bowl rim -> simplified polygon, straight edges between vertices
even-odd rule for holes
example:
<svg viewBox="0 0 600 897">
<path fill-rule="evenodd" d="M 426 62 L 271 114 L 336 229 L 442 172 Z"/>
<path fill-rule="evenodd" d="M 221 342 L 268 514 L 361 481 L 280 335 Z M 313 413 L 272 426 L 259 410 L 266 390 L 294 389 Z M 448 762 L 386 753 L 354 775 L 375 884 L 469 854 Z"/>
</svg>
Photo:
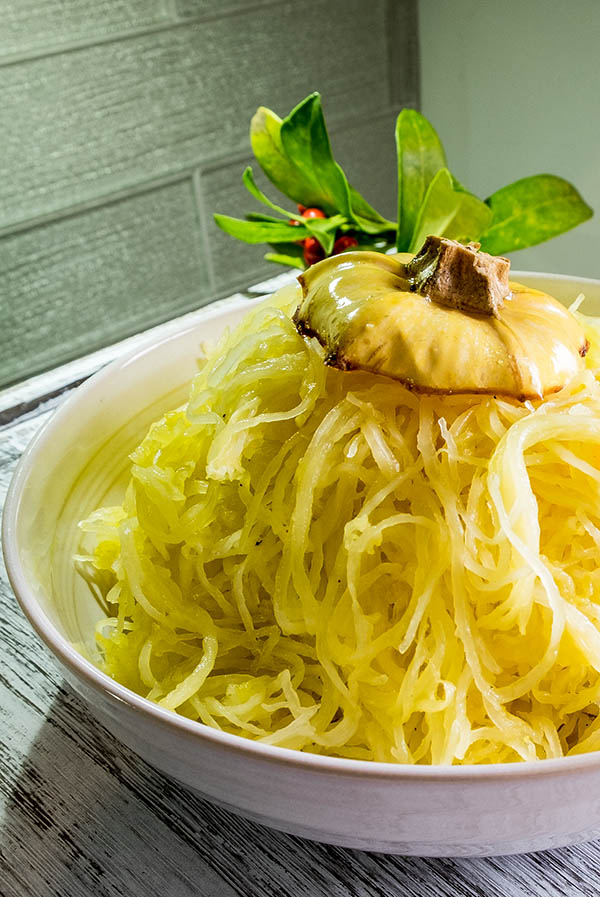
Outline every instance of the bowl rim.
<svg viewBox="0 0 600 897">
<path fill-rule="evenodd" d="M 2 545 L 8 578 L 21 609 L 40 638 L 61 663 L 94 691 L 169 730 L 242 756 L 249 755 L 282 766 L 345 777 L 360 774 L 368 779 L 438 783 L 509 780 L 566 775 L 576 771 L 592 771 L 600 767 L 600 751 L 543 760 L 493 764 L 428 766 L 333 757 L 263 743 L 212 728 L 200 722 L 186 718 L 139 695 L 114 680 L 88 660 L 62 635 L 39 604 L 22 565 L 17 537 L 17 524 L 24 490 L 29 474 L 46 442 L 61 423 L 91 393 L 95 393 L 105 383 L 153 351 L 181 338 L 195 329 L 199 323 L 253 306 L 254 302 L 241 295 L 237 300 L 212 303 L 181 319 L 181 323 L 162 338 L 151 335 L 133 350 L 107 364 L 70 393 L 38 431 L 19 459 L 8 488 L 2 518 Z M 600 286 L 600 279 L 542 272 L 515 271 L 510 279 L 541 278 Z"/>
</svg>

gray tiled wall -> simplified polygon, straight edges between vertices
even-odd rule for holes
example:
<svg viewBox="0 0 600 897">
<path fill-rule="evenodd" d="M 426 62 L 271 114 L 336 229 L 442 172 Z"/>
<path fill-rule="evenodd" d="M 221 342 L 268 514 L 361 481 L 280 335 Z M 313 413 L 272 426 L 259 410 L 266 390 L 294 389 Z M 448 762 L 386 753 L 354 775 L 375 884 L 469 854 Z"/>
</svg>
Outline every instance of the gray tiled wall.
<svg viewBox="0 0 600 897">
<path fill-rule="evenodd" d="M 303 3 L 230 0 L 37 0 L 0 0 L 0 125 L 4 143 L 0 159 L 0 385 L 8 384 L 210 301 L 274 270 L 262 260 L 263 248 L 245 246 L 223 235 L 212 223 L 212 212 L 240 214 L 253 206 L 241 183 L 241 172 L 250 159 L 247 122 L 260 103 L 283 114 L 311 90 L 321 90 L 335 153 L 353 181 L 380 210 L 395 217 L 395 173 L 393 123 L 399 106 L 418 104 L 416 0 L 308 0 Z"/>
</svg>

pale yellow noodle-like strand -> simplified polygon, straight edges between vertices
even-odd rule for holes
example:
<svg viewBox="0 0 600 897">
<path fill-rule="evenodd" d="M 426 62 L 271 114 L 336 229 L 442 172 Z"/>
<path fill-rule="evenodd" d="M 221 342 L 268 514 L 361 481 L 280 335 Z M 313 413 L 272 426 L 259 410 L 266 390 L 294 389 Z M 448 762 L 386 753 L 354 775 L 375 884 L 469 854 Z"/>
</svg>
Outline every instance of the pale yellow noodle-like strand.
<svg viewBox="0 0 600 897">
<path fill-rule="evenodd" d="M 600 749 L 600 563 L 600 388 L 594 375 L 600 362 L 599 324 L 582 318 L 592 343 L 587 370 L 556 395 L 534 405 L 476 396 L 418 397 L 386 377 L 328 370 L 317 342 L 299 337 L 289 317 L 298 297 L 292 289 L 259 306 L 237 330 L 221 339 L 194 380 L 188 405 L 157 422 L 133 455 L 132 479 L 122 507 L 96 511 L 82 525 L 85 540 L 76 564 L 109 606 L 110 614 L 96 629 L 104 669 L 125 685 L 204 724 L 268 743 L 342 756 L 407 763 L 481 763 L 540 758 Z"/>
</svg>

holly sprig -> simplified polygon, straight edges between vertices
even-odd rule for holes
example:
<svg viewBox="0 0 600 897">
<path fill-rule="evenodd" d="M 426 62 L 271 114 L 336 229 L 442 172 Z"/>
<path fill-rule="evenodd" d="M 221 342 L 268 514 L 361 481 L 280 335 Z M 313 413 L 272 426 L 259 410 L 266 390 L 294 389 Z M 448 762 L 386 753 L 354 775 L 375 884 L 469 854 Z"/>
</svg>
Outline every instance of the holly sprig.
<svg viewBox="0 0 600 897">
<path fill-rule="evenodd" d="M 282 119 L 266 107 L 260 107 L 252 118 L 250 130 L 251 148 L 260 167 L 275 187 L 297 205 L 292 212 L 271 201 L 257 185 L 250 165 L 243 173 L 243 183 L 250 194 L 274 214 L 250 213 L 243 219 L 217 214 L 213 218 L 221 229 L 246 243 L 268 243 L 271 249 L 264 258 L 283 265 L 302 269 L 325 257 L 351 248 L 408 251 L 418 250 L 428 234 L 481 243 L 482 250 L 498 255 L 531 246 L 563 233 L 594 215 L 574 186 L 562 178 L 547 173 L 519 179 L 482 200 L 466 189 L 449 171 L 443 146 L 432 124 L 415 109 L 402 109 L 396 122 L 396 142 L 398 162 L 398 222 L 390 221 L 375 210 L 349 182 L 341 166 L 333 158 L 319 93 L 312 93 Z"/>
</svg>

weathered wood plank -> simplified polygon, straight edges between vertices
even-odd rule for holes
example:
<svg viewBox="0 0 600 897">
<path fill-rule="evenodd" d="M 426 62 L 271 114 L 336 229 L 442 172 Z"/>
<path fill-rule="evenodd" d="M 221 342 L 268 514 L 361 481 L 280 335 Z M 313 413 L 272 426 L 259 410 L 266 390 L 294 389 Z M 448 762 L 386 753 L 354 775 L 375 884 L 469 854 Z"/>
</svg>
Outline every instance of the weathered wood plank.
<svg viewBox="0 0 600 897">
<path fill-rule="evenodd" d="M 198 23 L 186 23 L 150 34 L 84 48 L 56 56 L 25 61 L 2 69 L 0 80 L 0 127 L 4 138 L 0 167 L 0 228 L 194 165 L 201 161 L 248 148 L 248 119 L 251 111 L 265 101 L 283 113 L 317 85 L 323 92 L 328 115 L 332 121 L 367 112 L 388 101 L 387 62 L 385 51 L 386 5 L 383 0 L 365 4 L 357 0 L 316 0 L 311 6 L 311 23 L 318 22 L 319 27 L 308 27 L 295 2 L 255 9 L 252 3 L 234 15 Z"/>
<path fill-rule="evenodd" d="M 0 5 L 2 25 L 0 29 L 0 65 L 5 55 L 35 51 L 67 44 L 74 41 L 89 39 L 99 40 L 117 32 L 132 30 L 166 21 L 166 15 L 162 0 L 96 0 L 92 3 L 83 3 L 72 0 L 4 0 Z"/>
<path fill-rule="evenodd" d="M 0 384 L 12 382 L 192 309 L 211 297 L 209 277 L 200 236 L 191 178 L 3 238 L 0 243 Z"/>
</svg>

